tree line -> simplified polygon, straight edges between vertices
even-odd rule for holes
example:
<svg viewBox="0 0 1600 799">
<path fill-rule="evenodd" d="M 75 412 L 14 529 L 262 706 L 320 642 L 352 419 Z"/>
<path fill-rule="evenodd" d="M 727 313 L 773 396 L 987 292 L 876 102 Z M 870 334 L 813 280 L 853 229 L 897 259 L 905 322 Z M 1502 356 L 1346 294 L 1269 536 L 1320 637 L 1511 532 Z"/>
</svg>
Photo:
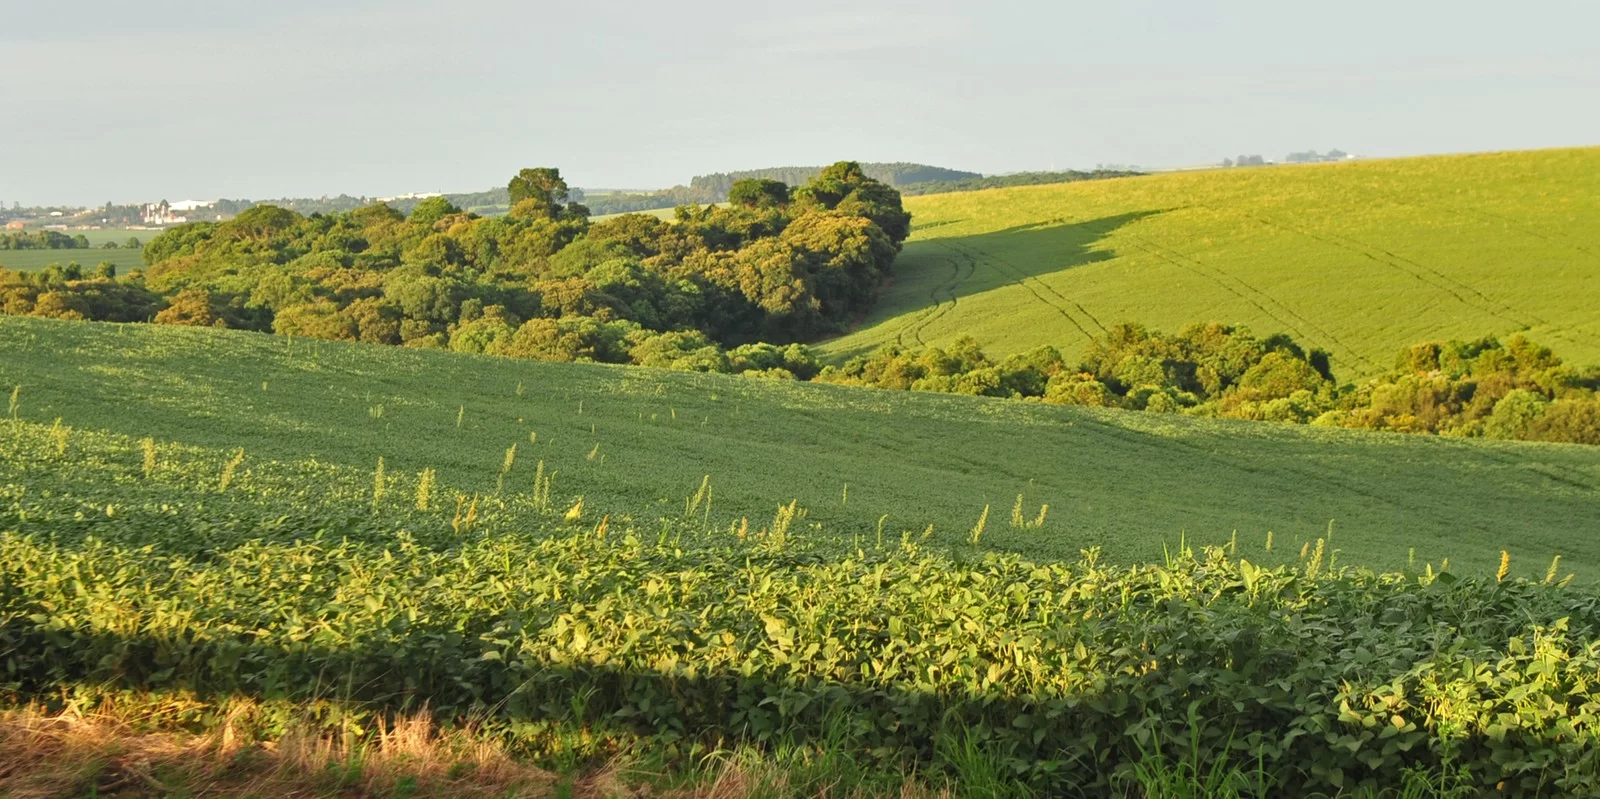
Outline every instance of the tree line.
<svg viewBox="0 0 1600 799">
<path fill-rule="evenodd" d="M 891 348 L 821 371 L 818 381 L 883 388 L 1002 397 L 1049 403 L 1412 433 L 1600 444 L 1600 369 L 1568 366 L 1550 350 L 1517 335 L 1504 343 L 1491 336 L 1473 341 L 1436 341 L 1417 344 L 1400 353 L 1392 371 L 1356 386 L 1337 382 L 1325 351 L 1304 349 L 1284 333 L 1260 338 L 1244 327 L 1210 323 L 1191 326 L 1171 335 L 1128 323 L 1115 326 L 1074 364 L 1048 345 L 999 360 L 986 355 L 972 338 L 962 338 L 949 348 Z"/>
<path fill-rule="evenodd" d="M 774 180 L 746 180 L 732 187 L 727 207 L 683 207 L 672 222 L 636 214 L 593 224 L 556 169 L 524 169 L 508 183 L 509 214 L 486 218 L 462 210 L 443 196 L 421 200 L 408 215 L 383 204 L 309 217 L 277 206 L 255 206 L 224 222 L 199 222 L 172 228 L 152 240 L 144 251 L 145 268 L 119 278 L 56 268 L 33 273 L 0 273 L 0 309 L 9 314 L 239 328 L 292 335 L 556 360 L 584 360 L 804 378 L 816 373 L 816 362 L 798 343 L 836 330 L 872 305 L 910 228 L 897 191 L 865 175 L 858 163 L 840 162 L 796 189 Z"/>
<path fill-rule="evenodd" d="M 40 230 L 32 233 L 25 232 L 8 234 L 0 234 L 0 251 L 11 250 L 61 250 L 90 249 L 92 245 L 86 236 L 79 234 L 70 236 L 55 230 Z M 143 245 L 137 237 L 130 237 L 121 245 L 114 241 L 107 241 L 100 244 L 100 249 L 117 249 L 122 246 L 131 249 L 140 249 Z"/>
<path fill-rule="evenodd" d="M 0 234 L 0 250 L 47 250 L 70 249 L 89 249 L 91 245 L 85 235 L 68 235 L 55 230 L 39 230 L 32 232 L 24 232 Z"/>
<path fill-rule="evenodd" d="M 1140 176 L 1146 173 L 1131 170 L 1115 169 L 1096 169 L 1088 171 L 1070 170 L 1065 171 L 1027 172 L 990 176 L 977 176 L 952 180 L 940 180 L 916 182 L 898 187 L 904 196 L 914 196 L 1023 186 L 1053 184 L 1112 178 Z"/>
<path fill-rule="evenodd" d="M 594 213 L 603 215 L 638 212 L 694 204 L 714 204 L 728 201 L 734 186 L 743 181 L 775 181 L 790 185 L 801 185 L 818 177 L 825 169 L 819 166 L 779 167 L 708 174 L 693 177 L 688 186 L 680 185 L 650 192 L 620 192 L 591 195 L 587 202 Z M 916 183 L 940 180 L 949 181 L 982 178 L 980 174 L 915 163 L 896 162 L 892 163 L 861 163 L 860 167 L 866 176 L 881 183 L 897 188 Z"/>
</svg>

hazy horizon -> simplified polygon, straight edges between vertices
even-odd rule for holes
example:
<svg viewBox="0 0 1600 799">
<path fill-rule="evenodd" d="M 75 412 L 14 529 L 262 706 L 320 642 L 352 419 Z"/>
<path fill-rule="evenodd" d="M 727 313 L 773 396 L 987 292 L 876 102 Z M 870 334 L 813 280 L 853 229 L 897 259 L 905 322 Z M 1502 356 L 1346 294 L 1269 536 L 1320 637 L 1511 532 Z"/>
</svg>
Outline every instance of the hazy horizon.
<svg viewBox="0 0 1600 799">
<path fill-rule="evenodd" d="M 28 93 L 12 124 L 0 126 L 0 202 L 48 205 L 167 200 L 474 191 L 501 184 L 521 166 L 557 166 L 574 186 L 652 188 L 684 183 L 695 174 L 840 160 L 913 161 L 986 173 L 1093 167 L 1097 163 L 1184 167 L 1249 153 L 1280 160 L 1288 151 L 1338 149 L 1374 157 L 1600 144 L 1600 56 L 1585 40 L 1600 21 L 1600 7 L 1571 0 L 1534 1 L 1509 14 L 1485 2 L 1458 3 L 1443 12 L 1364 0 L 1306 10 L 1247 0 L 1168 8 L 1152 0 L 1112 5 L 999 2 L 976 8 L 950 2 L 817 3 L 801 9 L 749 8 L 722 0 L 686 8 L 640 3 L 595 8 L 488 1 L 461 8 L 435 0 L 350 0 L 335 7 L 301 0 L 240 9 L 192 0 L 127 4 L 88 0 L 65 9 L 33 6 L 12 10 L 0 35 L 0 74 L 27 76 Z"/>
</svg>

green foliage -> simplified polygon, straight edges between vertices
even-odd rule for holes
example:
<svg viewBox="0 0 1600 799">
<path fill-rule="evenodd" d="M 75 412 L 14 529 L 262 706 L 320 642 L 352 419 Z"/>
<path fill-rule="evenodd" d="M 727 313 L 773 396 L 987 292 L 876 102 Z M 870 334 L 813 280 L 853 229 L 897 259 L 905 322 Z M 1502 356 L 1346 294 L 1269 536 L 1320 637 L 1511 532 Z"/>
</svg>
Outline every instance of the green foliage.
<svg viewBox="0 0 1600 799">
<path fill-rule="evenodd" d="M 39 230 L 32 232 L 0 233 L 0 250 L 31 250 L 86 249 L 90 246 L 87 238 L 81 235 L 73 236 L 54 230 Z"/>
<path fill-rule="evenodd" d="M 1503 343 L 1491 337 L 1472 341 L 1429 342 L 1412 347 L 1400 354 L 1395 371 L 1360 386 L 1347 407 L 1328 420 L 1348 427 L 1458 435 L 1600 444 L 1600 428 L 1591 422 L 1600 416 L 1600 367 L 1581 370 L 1566 365 L 1547 348 L 1536 345 L 1519 335 Z"/>
<path fill-rule="evenodd" d="M 810 182 L 826 171 L 828 167 L 780 167 L 696 176 L 691 181 L 689 188 L 703 202 L 714 202 L 730 199 L 734 187 L 741 182 L 751 180 L 780 182 L 794 187 Z M 894 187 L 937 181 L 954 181 L 976 179 L 982 177 L 975 173 L 911 163 L 862 163 L 859 168 L 862 174 L 883 184 Z"/>
<path fill-rule="evenodd" d="M 985 354 L 972 337 L 959 338 L 949 351 L 934 347 L 910 350 L 894 347 L 821 371 L 820 381 L 883 388 L 1029 399 L 1053 403 L 1256 420 L 1447 435 L 1600 444 L 1600 369 L 1577 370 L 1565 365 L 1553 353 L 1518 336 L 1503 344 L 1492 338 L 1469 342 L 1428 342 L 1402 352 L 1396 371 L 1355 387 L 1336 384 L 1325 353 L 1304 350 L 1285 334 L 1259 339 L 1246 329 L 1210 323 L 1167 335 L 1133 324 L 1115 324 L 1103 338 L 1095 338 L 1078 365 L 1068 367 L 1057 349 L 1045 347 L 997 361 Z"/>
<path fill-rule="evenodd" d="M 57 458 L 49 424 L 21 423 L 0 459 L 0 674 L 11 697 L 85 704 L 125 695 L 179 695 L 204 714 L 236 696 L 276 701 L 361 722 L 377 713 L 428 710 L 445 721 L 476 720 L 530 753 L 555 757 L 556 726 L 590 730 L 588 756 L 642 747 L 679 763 L 734 743 L 768 751 L 817 741 L 873 767 L 976 782 L 1020 782 L 1043 795 L 1105 793 L 1183 773 L 1202 782 L 1252 775 L 1277 795 L 1331 794 L 1407 784 L 1421 774 L 1516 796 L 1574 796 L 1600 791 L 1599 598 L 1589 589 L 1437 572 L 1377 573 L 1312 561 L 1268 567 L 1215 550 L 1178 549 L 1163 565 L 1110 566 L 1092 549 L 1073 562 L 1033 562 L 1011 553 L 948 554 L 912 543 L 854 546 L 807 532 L 805 510 L 792 501 L 743 539 L 677 506 L 627 520 L 580 513 L 570 524 L 507 478 L 505 496 L 471 498 L 427 511 L 405 497 L 373 497 L 372 467 L 253 460 L 223 495 L 214 494 L 216 472 L 239 457 L 225 449 L 164 447 L 162 469 L 145 478 L 135 439 L 73 430 L 74 458 Z"/>
<path fill-rule="evenodd" d="M 531 168 L 522 170 L 508 183 L 508 200 L 514 212 L 522 216 L 541 216 L 551 218 L 566 216 L 576 217 L 587 216 L 586 212 L 579 214 L 580 205 L 568 205 L 569 190 L 566 181 L 561 178 L 558 168 Z"/>
<path fill-rule="evenodd" d="M 630 216 L 593 227 L 556 169 L 524 169 L 509 182 L 509 215 L 482 219 L 441 196 L 417 201 L 407 216 L 384 204 L 309 216 L 271 205 L 253 205 L 226 222 L 184 225 L 164 231 L 143 251 L 147 269 L 118 281 L 111 270 L 88 282 L 75 265 L 20 276 L 0 271 L 0 310 L 7 314 L 251 329 L 305 338 L 345 340 L 552 360 L 590 360 L 692 370 L 815 373 L 814 361 L 741 368 L 726 350 L 765 340 L 781 345 L 833 332 L 872 304 L 908 231 L 898 193 L 866 177 L 850 162 L 825 170 L 822 199 L 790 204 L 787 185 L 755 180 L 740 190 L 750 195 L 734 208 L 683 208 L 676 224 Z"/>
<path fill-rule="evenodd" d="M 65 268 L 55 265 L 34 272 L 16 272 L 0 269 L 0 313 L 16 316 L 29 316 L 75 320 L 94 319 L 119 322 L 150 321 L 162 306 L 162 298 L 144 288 L 137 276 L 118 280 L 105 270 L 98 270 L 94 276 L 86 277 L 74 263 Z"/>
<path fill-rule="evenodd" d="M 728 193 L 728 200 L 731 204 L 750 208 L 765 207 L 780 207 L 787 204 L 790 199 L 788 184 L 781 181 L 768 179 L 744 179 L 733 184 Z"/>
</svg>

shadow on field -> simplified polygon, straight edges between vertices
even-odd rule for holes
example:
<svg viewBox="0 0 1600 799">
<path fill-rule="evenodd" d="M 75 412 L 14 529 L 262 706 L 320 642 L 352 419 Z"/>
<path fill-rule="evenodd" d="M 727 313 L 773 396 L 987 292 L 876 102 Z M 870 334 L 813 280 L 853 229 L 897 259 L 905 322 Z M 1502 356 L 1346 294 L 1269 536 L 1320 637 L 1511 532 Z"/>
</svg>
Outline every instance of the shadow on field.
<svg viewBox="0 0 1600 799">
<path fill-rule="evenodd" d="M 776 748 L 808 744 L 890 770 L 915 766 L 919 773 L 960 774 L 977 759 L 1035 785 L 1102 792 L 1134 763 L 1154 751 L 1236 756 L 1265 741 L 1274 753 L 1262 765 L 1291 772 L 1317 754 L 1321 735 L 1272 745 L 1285 731 L 1308 720 L 1289 698 L 1320 687 L 1285 669 L 1296 663 L 1251 625 L 1214 647 L 1192 650 L 1181 668 L 1156 670 L 1097 692 L 1035 698 L 975 687 L 954 678 L 939 692 L 850 680 L 793 678 L 723 669 L 684 674 L 577 661 L 584 656 L 530 642 L 520 647 L 496 640 L 499 629 L 420 625 L 398 640 L 319 645 L 314 634 L 290 647 L 252 642 L 250 632 L 185 639 L 37 626 L 19 613 L 0 626 L 6 695 L 50 703 L 72 702 L 74 689 L 121 689 L 201 700 L 221 710 L 233 699 L 293 703 L 319 723 L 337 723 L 346 707 L 398 714 L 427 709 L 442 721 L 472 720 L 525 737 L 532 753 L 548 755 L 578 738 L 598 744 L 646 741 L 683 753 L 692 742 L 716 748 L 739 741 Z M 1238 705 L 1205 677 L 1225 672 L 1243 684 L 1283 683 L 1277 700 Z M 677 649 L 680 662 L 692 662 L 701 642 L 688 633 Z M 1412 762 L 1433 765 L 1432 755 L 1419 745 Z"/>
<path fill-rule="evenodd" d="M 908 318 L 906 344 L 919 344 L 918 330 L 942 316 L 961 313 L 960 303 L 965 297 L 1008 286 L 1020 286 L 1030 292 L 1034 300 L 1054 307 L 1069 318 L 1080 319 L 1088 315 L 1057 288 L 1039 278 L 1114 258 L 1115 251 L 1094 246 L 1120 228 L 1171 209 L 1159 209 L 1115 215 L 1073 224 L 1061 219 L 1018 226 L 984 234 L 923 239 L 909 243 L 895 266 L 896 284 L 880 299 L 873 317 L 881 322 L 898 317 Z M 844 359 L 869 354 L 879 346 L 874 342 L 832 353 Z M 928 228 L 938 228 L 949 223 L 933 223 Z"/>
<path fill-rule="evenodd" d="M 390 645 L 266 647 L 242 639 L 175 641 L 98 632 L 28 629 L 24 620 L 0 626 L 0 640 L 18 641 L 34 667 L 20 670 L 14 656 L 5 693 L 55 709 L 78 689 L 184 697 L 225 712 L 232 700 L 293 704 L 312 723 L 337 725 L 351 707 L 393 716 L 424 710 L 445 724 L 476 723 L 523 738 L 522 750 L 537 757 L 604 757 L 608 747 L 638 742 L 684 752 L 695 743 L 715 749 L 739 742 L 779 751 L 791 746 L 815 746 L 873 770 L 958 775 L 976 758 L 1025 781 L 1103 787 L 1140 754 L 1127 729 L 1137 722 L 1175 748 L 1187 745 L 1185 719 L 1162 711 L 1208 704 L 1206 745 L 1245 730 L 1286 728 L 1292 717 L 1273 713 L 1236 714 L 1206 698 L 1205 686 L 1174 685 L 1157 700 L 1123 691 L 1036 700 L 989 691 L 929 691 L 814 678 L 775 680 L 772 676 L 721 670 L 685 676 L 634 668 L 556 662 L 545 651 L 495 652 L 470 634 L 447 643 L 436 629 L 418 633 L 431 641 L 402 655 Z M 578 738 L 593 743 L 595 752 L 562 751 Z M 686 660 L 696 642 L 684 641 Z"/>
<path fill-rule="evenodd" d="M 978 235 L 928 239 L 915 243 L 922 249 L 950 254 L 963 270 L 972 272 L 952 285 L 952 295 L 956 298 L 1115 258 L 1117 253 L 1108 249 L 1094 249 L 1095 245 L 1122 227 L 1165 212 L 1168 208 L 1120 214 L 1077 223 L 1068 223 L 1063 219 L 1023 225 Z"/>
</svg>

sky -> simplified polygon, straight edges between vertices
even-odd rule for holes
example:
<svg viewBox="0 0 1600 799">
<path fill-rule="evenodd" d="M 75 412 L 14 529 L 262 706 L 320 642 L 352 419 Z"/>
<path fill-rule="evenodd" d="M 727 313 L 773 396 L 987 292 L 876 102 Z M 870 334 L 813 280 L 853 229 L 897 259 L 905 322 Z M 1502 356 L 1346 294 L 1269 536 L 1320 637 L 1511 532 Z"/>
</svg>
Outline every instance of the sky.
<svg viewBox="0 0 1600 799">
<path fill-rule="evenodd" d="M 1600 4 L 1590 0 L 1353 0 L 1313 3 L 1242 0 L 807 2 L 535 2 L 528 0 L 142 0 L 0 0 L 0 71 L 8 97 L 0 124 L 0 201 L 28 205 L 478 190 L 503 183 L 522 166 L 555 166 L 576 187 L 649 188 L 685 183 L 697 173 L 842 160 L 920 162 L 987 173 L 1120 164 L 1180 167 L 1258 152 L 1271 160 L 1307 148 L 1386 156 L 1600 144 Z"/>
</svg>

